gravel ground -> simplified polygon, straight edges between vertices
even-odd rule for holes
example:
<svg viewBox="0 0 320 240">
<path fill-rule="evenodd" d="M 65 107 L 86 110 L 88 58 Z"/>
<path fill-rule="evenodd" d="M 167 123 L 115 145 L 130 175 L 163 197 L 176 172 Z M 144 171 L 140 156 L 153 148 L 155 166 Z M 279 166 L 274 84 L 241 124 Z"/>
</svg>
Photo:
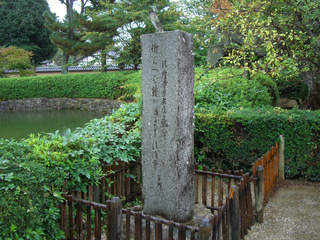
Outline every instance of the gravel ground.
<svg viewBox="0 0 320 240">
<path fill-rule="evenodd" d="M 245 237 L 245 240 L 320 240 L 320 184 L 315 184 L 293 181 L 285 181 L 270 199 L 264 211 L 264 223 L 260 224 L 256 223 Z"/>
</svg>

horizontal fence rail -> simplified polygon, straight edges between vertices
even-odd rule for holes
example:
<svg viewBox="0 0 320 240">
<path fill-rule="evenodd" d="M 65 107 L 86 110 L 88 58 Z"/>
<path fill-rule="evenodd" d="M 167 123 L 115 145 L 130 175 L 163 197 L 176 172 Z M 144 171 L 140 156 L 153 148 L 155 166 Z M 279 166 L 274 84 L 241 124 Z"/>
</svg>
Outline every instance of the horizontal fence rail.
<svg viewBox="0 0 320 240">
<path fill-rule="evenodd" d="M 125 222 L 123 230 L 124 230 L 124 236 L 122 239 L 128 240 L 132 239 L 137 240 L 148 239 L 146 240 L 153 239 L 159 240 L 166 239 L 191 240 L 195 240 L 199 231 L 200 230 L 196 227 L 189 226 L 185 224 L 178 223 L 154 216 L 146 215 L 142 213 L 141 209 L 137 208 L 131 209 L 122 209 L 123 217 L 126 220 L 122 221 Z"/>
</svg>

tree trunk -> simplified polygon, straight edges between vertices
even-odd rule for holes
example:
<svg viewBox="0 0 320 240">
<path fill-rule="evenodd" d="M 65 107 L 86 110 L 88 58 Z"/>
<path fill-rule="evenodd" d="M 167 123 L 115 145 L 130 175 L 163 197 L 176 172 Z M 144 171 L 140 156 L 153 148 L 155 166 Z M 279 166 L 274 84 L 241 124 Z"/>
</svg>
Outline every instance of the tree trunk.
<svg viewBox="0 0 320 240">
<path fill-rule="evenodd" d="M 107 53 L 106 55 L 105 50 L 102 50 L 101 53 L 101 72 L 107 72 Z"/>
<path fill-rule="evenodd" d="M 308 73 L 304 73 L 302 76 L 303 81 L 307 84 L 308 88 L 308 95 L 306 99 L 302 104 L 300 107 L 303 109 L 311 109 L 313 110 L 320 109 L 320 79 L 319 75 L 320 73 L 314 72 L 306 72 Z"/>
<path fill-rule="evenodd" d="M 62 66 L 62 74 L 68 74 L 68 69 L 69 55 L 64 55 L 64 64 Z"/>
</svg>

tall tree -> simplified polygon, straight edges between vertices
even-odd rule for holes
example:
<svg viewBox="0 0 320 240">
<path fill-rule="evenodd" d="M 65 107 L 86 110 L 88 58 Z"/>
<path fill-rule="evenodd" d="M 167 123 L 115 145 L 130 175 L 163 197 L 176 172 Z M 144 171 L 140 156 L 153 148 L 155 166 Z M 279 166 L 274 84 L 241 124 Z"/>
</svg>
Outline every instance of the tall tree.
<svg viewBox="0 0 320 240">
<path fill-rule="evenodd" d="M 17 46 L 33 53 L 33 57 L 32 59 L 35 64 L 50 58 L 55 54 L 56 50 L 55 45 L 49 40 L 50 32 L 45 26 L 45 19 L 43 15 L 45 11 L 49 12 L 48 4 L 46 0 L 1 0 L 0 5 L 0 46 L 8 47 L 9 46 Z"/>
<path fill-rule="evenodd" d="M 63 51 L 64 57 L 64 64 L 62 70 L 63 74 L 68 72 L 68 65 L 70 56 L 76 56 L 80 54 L 79 45 L 85 44 L 85 40 L 82 39 L 82 34 L 76 29 L 79 24 L 78 20 L 75 16 L 76 13 L 74 9 L 74 3 L 78 0 L 58 0 L 65 5 L 66 9 L 66 15 L 63 21 L 61 22 L 51 15 L 47 14 L 46 17 L 46 26 L 54 33 L 50 36 L 55 45 Z M 84 14 L 86 4 L 88 3 L 88 0 L 81 0 L 81 6 L 80 15 Z"/>
<path fill-rule="evenodd" d="M 123 23 L 123 19 L 116 13 L 117 11 L 116 4 L 114 4 L 115 0 L 106 0 L 102 1 L 91 1 L 91 6 L 87 8 L 86 15 L 75 14 L 79 23 L 78 28 L 79 32 L 83 33 L 82 39 L 85 40 L 84 44 L 78 45 L 79 51 L 83 54 L 90 55 L 97 52 L 100 52 L 101 71 L 104 72 L 107 70 L 106 59 L 107 61 L 108 54 L 114 45 L 114 37 L 118 34 L 117 30 Z"/>
<path fill-rule="evenodd" d="M 121 65 L 128 64 L 133 64 L 136 68 L 141 62 L 141 56 L 140 35 L 155 32 L 156 30 L 151 21 L 149 15 L 150 10 L 154 9 L 157 13 L 163 29 L 167 31 L 176 29 L 178 26 L 178 21 L 181 14 L 177 9 L 175 4 L 172 3 L 168 0 L 160 0 L 156 1 L 148 0 L 129 0 L 125 1 L 119 1 L 117 4 L 117 14 L 123 19 L 124 23 L 118 30 L 119 34 L 116 38 L 116 43 L 118 54 L 117 62 Z"/>
<path fill-rule="evenodd" d="M 160 20 L 164 25 L 166 30 L 174 29 L 171 23 L 176 22 L 179 16 L 168 0 L 153 1 L 147 0 L 129 0 L 125 1 L 105 0 L 90 0 L 91 6 L 87 8 L 85 16 L 79 18 L 80 27 L 79 31 L 83 33 L 86 40 L 87 45 L 82 45 L 85 52 L 100 51 L 101 55 L 102 70 L 106 69 L 106 65 L 105 61 L 107 57 L 113 58 L 121 66 L 128 64 L 132 64 L 137 68 L 141 61 L 140 35 L 142 34 L 154 32 L 155 30 L 149 18 L 149 11 L 151 7 L 155 7 L 159 12 Z M 171 29 L 169 26 L 171 24 Z"/>
<path fill-rule="evenodd" d="M 308 97 L 303 106 L 315 109 L 320 109 L 320 1 L 314 0 L 293 0 L 289 1 L 283 0 L 250 0 L 232 1 L 214 1 L 214 6 L 213 10 L 218 18 L 214 26 L 220 31 L 224 54 L 224 62 L 244 68 L 249 74 L 253 74 L 258 71 L 262 71 L 268 74 L 275 79 L 279 79 L 283 81 L 289 81 L 296 77 L 303 79 L 309 88 Z M 221 6 L 220 2 L 224 2 L 227 6 Z"/>
<path fill-rule="evenodd" d="M 212 0 L 181 0 L 179 8 L 181 8 L 183 15 L 181 18 L 181 25 L 179 28 L 193 34 L 194 40 L 195 64 L 198 66 L 207 64 L 207 58 L 209 49 L 216 40 L 216 36 L 214 32 L 214 28 L 212 26 L 212 19 L 215 17 L 211 10 Z"/>
</svg>

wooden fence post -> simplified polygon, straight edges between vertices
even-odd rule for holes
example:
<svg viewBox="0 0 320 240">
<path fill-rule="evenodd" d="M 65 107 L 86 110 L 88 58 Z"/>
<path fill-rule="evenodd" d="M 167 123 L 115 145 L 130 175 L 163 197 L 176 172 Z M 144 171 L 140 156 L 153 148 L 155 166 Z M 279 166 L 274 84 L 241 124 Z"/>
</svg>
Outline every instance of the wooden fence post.
<svg viewBox="0 0 320 240">
<path fill-rule="evenodd" d="M 203 218 L 199 225 L 199 240 L 210 240 L 212 239 L 213 223 L 213 217 L 207 217 Z"/>
<path fill-rule="evenodd" d="M 110 204 L 109 224 L 108 228 L 109 234 L 109 239 L 115 240 L 119 240 L 121 239 L 122 225 L 122 203 L 120 198 L 116 197 L 113 197 Z"/>
<path fill-rule="evenodd" d="M 99 185 L 94 185 L 93 188 L 93 201 L 98 203 L 102 203 L 100 202 L 100 198 L 99 195 L 100 197 Z"/>
<path fill-rule="evenodd" d="M 131 184 L 130 189 L 131 190 L 129 199 L 131 200 L 135 200 L 140 194 L 141 192 L 142 180 L 143 182 L 142 175 L 141 164 L 137 163 L 136 163 L 132 169 L 132 171 L 131 173 L 135 176 L 135 180 L 134 181 L 130 181 Z"/>
<path fill-rule="evenodd" d="M 231 240 L 240 240 L 241 238 L 241 220 L 240 212 L 239 193 L 239 187 L 234 185 L 232 186 L 233 192 L 233 198 L 231 199 L 230 212 L 231 238 Z"/>
<path fill-rule="evenodd" d="M 283 136 L 284 135 L 280 135 L 280 139 L 279 156 L 279 179 L 280 181 L 284 181 L 285 179 L 284 167 L 285 165 L 285 158 L 284 154 L 285 146 L 285 140 Z"/>
<path fill-rule="evenodd" d="M 255 199 L 256 201 L 255 205 L 257 217 L 257 222 L 262 223 L 263 221 L 264 200 L 264 169 L 262 165 L 259 165 L 257 169 L 257 174 L 258 180 L 256 186 L 256 194 Z"/>
</svg>

